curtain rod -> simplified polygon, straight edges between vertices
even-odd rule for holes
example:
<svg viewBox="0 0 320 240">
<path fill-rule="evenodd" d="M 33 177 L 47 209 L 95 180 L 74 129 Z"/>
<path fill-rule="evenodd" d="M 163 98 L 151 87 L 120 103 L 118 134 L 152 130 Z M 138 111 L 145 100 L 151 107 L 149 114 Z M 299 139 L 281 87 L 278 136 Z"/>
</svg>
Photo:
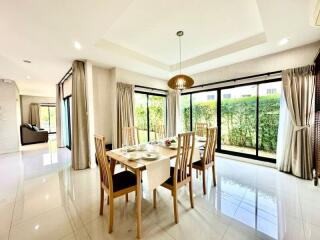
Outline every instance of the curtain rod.
<svg viewBox="0 0 320 240">
<path fill-rule="evenodd" d="M 154 91 L 154 90 L 158 91 L 167 92 L 165 93 L 169 92 L 166 90 L 155 88 L 147 87 L 139 85 L 134 85 L 135 87 L 147 89 Z"/>
<path fill-rule="evenodd" d="M 62 83 L 72 75 L 72 66 L 62 78 L 59 82 L 58 85 L 62 84 Z"/>
<path fill-rule="evenodd" d="M 272 71 L 274 72 L 269 72 L 261 74 L 252 75 L 244 77 L 242 77 L 231 79 L 226 80 L 217 82 L 204 84 L 200 85 L 194 86 L 188 89 L 196 88 L 199 88 L 213 85 L 222 84 L 222 83 L 235 82 L 241 80 L 253 78 L 264 76 L 269 76 L 275 74 L 281 73 L 283 71 Z"/>
</svg>

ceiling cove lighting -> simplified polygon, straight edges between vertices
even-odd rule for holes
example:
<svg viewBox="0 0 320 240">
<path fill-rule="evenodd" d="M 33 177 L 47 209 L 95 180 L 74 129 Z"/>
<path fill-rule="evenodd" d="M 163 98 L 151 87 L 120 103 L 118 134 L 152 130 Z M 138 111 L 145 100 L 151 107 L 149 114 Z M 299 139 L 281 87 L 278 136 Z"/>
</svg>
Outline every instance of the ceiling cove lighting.
<svg viewBox="0 0 320 240">
<path fill-rule="evenodd" d="M 278 44 L 281 46 L 286 45 L 288 43 L 289 39 L 288 38 L 284 38 L 280 40 Z"/>
<path fill-rule="evenodd" d="M 179 31 L 175 34 L 179 37 L 179 48 L 180 66 L 179 64 L 180 73 L 171 78 L 168 82 L 168 86 L 173 89 L 176 90 L 181 90 L 189 88 L 194 84 L 194 80 L 189 76 L 182 74 L 181 73 L 181 38 L 184 34 L 184 32 L 183 31 Z"/>
<path fill-rule="evenodd" d="M 74 48 L 78 50 L 82 49 L 82 48 L 81 44 L 77 41 L 75 41 L 74 44 Z"/>
</svg>

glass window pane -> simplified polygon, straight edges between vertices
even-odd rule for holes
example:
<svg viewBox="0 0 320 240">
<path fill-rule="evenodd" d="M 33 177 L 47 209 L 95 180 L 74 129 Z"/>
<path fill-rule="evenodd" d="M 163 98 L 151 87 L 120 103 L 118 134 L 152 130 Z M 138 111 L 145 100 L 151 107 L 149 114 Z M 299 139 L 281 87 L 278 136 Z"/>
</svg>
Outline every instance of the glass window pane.
<svg viewBox="0 0 320 240">
<path fill-rule="evenodd" d="M 145 94 L 135 93 L 135 126 L 138 127 L 139 131 L 139 137 L 140 143 L 144 143 L 148 142 L 148 128 L 147 123 L 148 125 L 147 116 L 147 94 Z"/>
<path fill-rule="evenodd" d="M 148 103 L 149 109 L 149 125 L 150 137 L 150 141 L 153 141 L 161 139 L 165 137 L 166 123 L 166 98 L 165 96 L 161 96 L 149 95 L 149 105 Z M 157 132 L 157 137 L 156 134 L 156 130 Z"/>
<path fill-rule="evenodd" d="M 40 128 L 42 128 L 49 132 L 50 132 L 49 123 L 49 115 L 48 106 L 40 106 Z"/>
<path fill-rule="evenodd" d="M 181 124 L 182 122 L 181 130 L 182 132 L 186 132 L 191 130 L 190 127 L 190 94 L 185 94 L 187 95 L 181 95 L 180 102 L 180 108 L 181 114 L 180 112 L 181 118 Z"/>
<path fill-rule="evenodd" d="M 263 157 L 276 158 L 277 137 L 279 121 L 280 107 L 281 82 L 264 83 L 259 85 L 259 134 L 258 155 Z"/>
<path fill-rule="evenodd" d="M 206 91 L 208 92 L 203 92 L 192 94 L 192 120 L 193 128 L 191 129 L 195 130 L 195 127 L 197 123 L 207 123 L 209 128 L 210 127 L 216 127 L 217 125 L 217 92 L 215 91 Z"/>
<path fill-rule="evenodd" d="M 238 87 L 227 89 L 221 90 L 221 149 L 226 150 L 256 155 L 256 101 L 257 85 L 251 85 L 249 86 Z"/>
<path fill-rule="evenodd" d="M 55 131 L 56 133 L 56 108 L 55 106 L 51 106 L 50 108 L 49 106 L 50 122 L 50 132 L 54 133 Z"/>
</svg>

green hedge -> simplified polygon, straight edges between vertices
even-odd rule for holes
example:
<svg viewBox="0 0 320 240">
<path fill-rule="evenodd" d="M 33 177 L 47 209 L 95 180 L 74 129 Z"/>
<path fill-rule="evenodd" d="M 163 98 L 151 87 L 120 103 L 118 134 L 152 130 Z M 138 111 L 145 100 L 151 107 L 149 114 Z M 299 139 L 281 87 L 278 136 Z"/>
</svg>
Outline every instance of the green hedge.
<svg viewBox="0 0 320 240">
<path fill-rule="evenodd" d="M 222 137 L 221 139 L 223 144 L 245 147 L 255 148 L 256 142 L 256 97 L 243 97 L 245 98 L 231 99 L 224 99 L 221 104 L 222 122 Z M 273 152 L 277 151 L 276 150 L 278 125 L 279 123 L 280 95 L 259 96 L 259 149 L 264 151 Z M 209 100 L 207 101 L 198 103 L 193 102 L 192 116 L 193 118 L 193 125 L 197 122 L 207 122 L 212 126 L 216 126 L 216 119 L 217 105 L 215 100 Z M 156 101 L 149 108 L 150 120 L 152 124 L 151 131 L 156 123 L 162 123 L 165 116 L 165 112 L 161 100 L 159 99 L 153 99 Z M 147 130 L 147 107 L 139 105 L 135 107 L 136 124 L 140 129 Z M 184 130 L 190 130 L 190 112 L 189 99 L 182 99 L 182 112 L 183 126 Z"/>
<path fill-rule="evenodd" d="M 255 148 L 256 142 L 256 97 L 244 97 L 246 98 L 230 99 L 224 99 L 221 104 L 222 122 L 222 144 Z M 259 96 L 259 149 L 265 151 L 276 152 L 277 135 L 279 119 L 279 110 L 280 106 L 279 95 Z M 197 103 L 193 103 L 192 116 L 193 114 L 193 125 L 197 122 L 207 122 L 212 126 L 216 126 L 216 101 L 211 100 L 205 102 Z M 183 124 L 184 130 L 190 129 L 189 125 L 190 113 L 190 107 L 185 104 L 182 110 L 183 118 Z"/>
</svg>

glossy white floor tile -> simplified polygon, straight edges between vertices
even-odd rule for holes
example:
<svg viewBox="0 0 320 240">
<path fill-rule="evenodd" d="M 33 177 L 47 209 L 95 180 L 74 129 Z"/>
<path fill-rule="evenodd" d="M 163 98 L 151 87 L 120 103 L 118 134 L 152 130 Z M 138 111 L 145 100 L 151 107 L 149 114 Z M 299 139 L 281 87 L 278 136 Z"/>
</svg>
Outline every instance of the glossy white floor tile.
<svg viewBox="0 0 320 240">
<path fill-rule="evenodd" d="M 147 179 L 144 172 L 142 210 L 142 239 L 222 239 L 227 240 L 240 239 L 278 239 L 311 240 L 320 239 L 320 209 L 317 204 L 320 200 L 320 187 L 314 187 L 312 181 L 305 181 L 280 172 L 274 169 L 225 159 L 217 157 L 217 186 L 212 188 L 212 176 L 210 172 L 207 178 L 207 195 L 202 195 L 202 177 L 194 178 L 194 192 L 195 208 L 191 210 L 187 188 L 179 191 L 179 211 L 180 223 L 174 225 L 172 198 L 168 190 L 161 188 L 157 188 L 158 200 L 157 210 L 153 208 L 152 201 L 147 185 Z M 121 198 L 115 201 L 114 233 L 107 234 L 107 226 L 108 206 L 105 205 L 104 215 L 99 217 L 99 173 L 97 168 L 78 171 L 70 170 L 70 151 L 66 149 L 56 149 L 54 140 L 46 144 L 41 144 L 26 146 L 18 153 L 0 155 L 0 239 L 62 239 L 66 240 L 81 239 L 135 239 L 136 234 L 135 209 L 134 194 L 130 195 L 128 204 Z M 116 170 L 121 171 L 120 167 Z"/>
</svg>

